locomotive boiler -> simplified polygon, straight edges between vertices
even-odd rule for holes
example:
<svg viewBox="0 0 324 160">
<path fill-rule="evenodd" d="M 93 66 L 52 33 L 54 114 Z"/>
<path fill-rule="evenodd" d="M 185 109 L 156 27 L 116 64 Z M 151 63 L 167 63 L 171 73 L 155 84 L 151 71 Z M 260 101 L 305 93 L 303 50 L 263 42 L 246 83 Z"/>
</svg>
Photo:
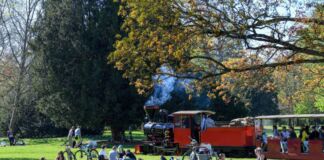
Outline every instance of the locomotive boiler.
<svg viewBox="0 0 324 160">
<path fill-rule="evenodd" d="M 151 143 L 151 145 L 161 145 L 166 146 L 171 142 L 173 142 L 173 130 L 174 126 L 172 122 L 172 119 L 168 114 L 167 110 L 162 109 L 161 110 L 159 106 L 144 106 L 144 109 L 146 114 L 145 123 L 143 129 L 144 129 L 144 133 L 146 136 L 148 144 L 149 143 Z"/>
</svg>

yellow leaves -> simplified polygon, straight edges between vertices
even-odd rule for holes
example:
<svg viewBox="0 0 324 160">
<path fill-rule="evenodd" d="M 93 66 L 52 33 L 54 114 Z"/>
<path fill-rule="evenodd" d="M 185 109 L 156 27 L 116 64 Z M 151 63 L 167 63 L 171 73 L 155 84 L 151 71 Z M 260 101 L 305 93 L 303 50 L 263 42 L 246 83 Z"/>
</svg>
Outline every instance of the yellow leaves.
<svg viewBox="0 0 324 160">
<path fill-rule="evenodd" d="M 240 68 L 248 66 L 247 61 L 248 63 L 248 59 L 246 58 L 231 58 L 226 61 L 222 63 L 230 68 Z"/>
<path fill-rule="evenodd" d="M 123 70 L 124 66 L 125 65 L 121 62 L 119 61 L 115 63 L 115 68 L 117 68 L 119 70 Z"/>
<path fill-rule="evenodd" d="M 174 46 L 172 45 L 168 45 L 168 53 L 171 54 L 174 52 Z"/>
<path fill-rule="evenodd" d="M 207 94 L 207 96 L 211 99 L 215 99 L 217 97 L 215 93 L 209 91 Z"/>
</svg>

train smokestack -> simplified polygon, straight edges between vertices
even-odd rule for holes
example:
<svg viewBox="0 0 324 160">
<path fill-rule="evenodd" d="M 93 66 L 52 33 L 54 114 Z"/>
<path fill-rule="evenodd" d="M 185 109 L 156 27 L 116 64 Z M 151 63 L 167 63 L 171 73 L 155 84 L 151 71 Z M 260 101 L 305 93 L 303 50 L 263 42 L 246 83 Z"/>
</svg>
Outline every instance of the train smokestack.
<svg viewBox="0 0 324 160">
<path fill-rule="evenodd" d="M 146 112 L 146 116 L 148 120 L 148 121 L 153 122 L 154 120 L 154 116 L 155 118 L 158 113 L 159 115 L 159 111 L 160 107 L 157 105 L 145 105 L 144 108 L 145 114 Z"/>
</svg>

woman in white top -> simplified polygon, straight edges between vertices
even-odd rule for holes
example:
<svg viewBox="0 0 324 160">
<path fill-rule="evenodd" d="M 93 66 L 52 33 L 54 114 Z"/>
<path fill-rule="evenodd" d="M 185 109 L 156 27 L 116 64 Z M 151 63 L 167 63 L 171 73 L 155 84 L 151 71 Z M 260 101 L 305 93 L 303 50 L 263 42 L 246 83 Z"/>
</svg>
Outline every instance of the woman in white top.
<svg viewBox="0 0 324 160">
<path fill-rule="evenodd" d="M 104 144 L 103 146 L 102 144 L 101 149 L 99 153 L 99 160 L 108 160 L 107 155 L 105 150 L 106 146 Z"/>
</svg>

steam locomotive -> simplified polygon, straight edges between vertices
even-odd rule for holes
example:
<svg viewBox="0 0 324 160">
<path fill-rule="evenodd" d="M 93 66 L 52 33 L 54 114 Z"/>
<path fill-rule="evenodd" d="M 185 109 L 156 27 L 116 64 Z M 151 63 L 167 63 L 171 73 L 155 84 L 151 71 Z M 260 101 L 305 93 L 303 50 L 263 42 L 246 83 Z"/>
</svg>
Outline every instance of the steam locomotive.
<svg viewBox="0 0 324 160">
<path fill-rule="evenodd" d="M 146 113 L 146 121 L 144 125 L 144 133 L 147 139 L 144 143 L 136 147 L 135 151 L 139 153 L 168 153 L 173 154 L 182 152 L 186 150 L 190 144 L 191 140 L 194 139 L 200 143 L 203 143 L 212 145 L 213 149 L 225 153 L 234 153 L 237 155 L 252 155 L 256 145 L 256 135 L 254 121 L 252 118 L 245 118 L 235 119 L 230 122 L 225 124 L 216 122 L 216 125 L 203 130 L 199 127 L 202 122 L 202 117 L 214 114 L 214 112 L 204 110 L 180 111 L 169 114 L 166 110 L 162 109 L 158 106 L 143 106 Z"/>
<path fill-rule="evenodd" d="M 159 146 L 164 148 L 175 147 L 171 144 L 173 144 L 173 128 L 174 130 L 173 118 L 169 115 L 167 110 L 162 109 L 161 110 L 159 106 L 144 106 L 145 114 L 146 112 L 145 123 L 143 129 L 147 140 L 144 146 L 146 146 L 144 151 L 142 152 L 147 153 L 154 152 L 154 147 L 158 147 Z"/>
</svg>

